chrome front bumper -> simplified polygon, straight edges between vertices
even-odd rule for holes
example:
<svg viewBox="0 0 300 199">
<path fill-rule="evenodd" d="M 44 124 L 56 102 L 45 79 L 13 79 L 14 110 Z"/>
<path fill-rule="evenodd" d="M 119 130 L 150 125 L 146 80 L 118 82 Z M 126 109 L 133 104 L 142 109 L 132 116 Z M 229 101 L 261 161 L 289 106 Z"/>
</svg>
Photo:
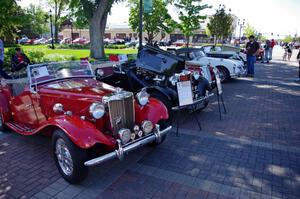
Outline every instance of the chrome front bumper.
<svg viewBox="0 0 300 199">
<path fill-rule="evenodd" d="M 153 142 L 160 143 L 163 136 L 165 135 L 171 130 L 172 126 L 170 126 L 161 131 L 160 132 L 160 127 L 157 123 L 156 125 L 156 129 L 154 133 L 153 134 L 135 142 L 122 146 L 120 140 L 117 140 L 118 144 L 118 149 L 114 151 L 99 157 L 89 160 L 84 163 L 85 166 L 92 166 L 117 158 L 120 160 L 124 160 L 124 154 L 126 154 L 130 152 L 143 146 Z"/>
</svg>

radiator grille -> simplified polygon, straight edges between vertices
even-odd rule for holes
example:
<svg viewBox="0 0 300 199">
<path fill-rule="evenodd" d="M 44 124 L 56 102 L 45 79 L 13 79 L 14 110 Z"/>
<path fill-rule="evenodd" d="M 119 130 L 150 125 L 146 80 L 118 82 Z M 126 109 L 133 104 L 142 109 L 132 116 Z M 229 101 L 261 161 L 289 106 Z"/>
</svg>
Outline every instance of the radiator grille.
<svg viewBox="0 0 300 199">
<path fill-rule="evenodd" d="M 114 133 L 117 133 L 121 128 L 125 128 L 132 129 L 135 121 L 135 116 L 133 100 L 133 95 L 128 95 L 118 99 L 110 100 L 108 103 L 110 118 L 110 120 Z"/>
</svg>

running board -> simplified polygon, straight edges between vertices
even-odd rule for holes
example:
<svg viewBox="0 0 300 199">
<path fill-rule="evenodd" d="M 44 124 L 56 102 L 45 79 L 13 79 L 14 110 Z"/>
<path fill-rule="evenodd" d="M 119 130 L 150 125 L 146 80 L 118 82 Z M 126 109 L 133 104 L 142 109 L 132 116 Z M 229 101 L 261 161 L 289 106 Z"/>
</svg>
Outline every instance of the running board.
<svg viewBox="0 0 300 199">
<path fill-rule="evenodd" d="M 32 134 L 34 133 L 36 129 L 31 128 L 21 123 L 15 122 L 9 121 L 11 122 L 7 122 L 5 125 L 17 132 L 23 134 Z"/>
</svg>

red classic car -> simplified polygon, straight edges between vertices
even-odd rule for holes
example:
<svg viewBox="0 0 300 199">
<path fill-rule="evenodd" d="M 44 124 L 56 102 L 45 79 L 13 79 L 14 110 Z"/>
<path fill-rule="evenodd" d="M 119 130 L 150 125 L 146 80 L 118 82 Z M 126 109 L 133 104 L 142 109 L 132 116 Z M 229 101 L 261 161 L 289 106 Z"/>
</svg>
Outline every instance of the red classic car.
<svg viewBox="0 0 300 199">
<path fill-rule="evenodd" d="M 158 100 L 150 97 L 143 89 L 135 95 L 120 88 L 117 88 L 96 80 L 88 62 L 62 62 L 58 63 L 50 63 L 28 66 L 27 71 L 28 78 L 1 81 L 0 90 L 0 130 L 4 131 L 8 127 L 21 135 L 33 135 L 39 133 L 52 136 L 52 149 L 57 167 L 63 178 L 72 183 L 80 183 L 87 175 L 89 166 L 93 166 L 114 158 L 122 160 L 125 154 L 147 144 L 156 145 L 162 142 L 171 128 L 167 125 L 168 113 L 166 107 Z"/>
</svg>

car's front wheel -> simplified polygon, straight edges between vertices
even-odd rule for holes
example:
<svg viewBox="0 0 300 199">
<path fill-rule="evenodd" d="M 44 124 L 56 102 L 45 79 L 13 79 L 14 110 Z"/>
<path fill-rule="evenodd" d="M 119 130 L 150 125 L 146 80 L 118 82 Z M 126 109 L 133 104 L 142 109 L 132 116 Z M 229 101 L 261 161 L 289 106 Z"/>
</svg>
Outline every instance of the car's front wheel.
<svg viewBox="0 0 300 199">
<path fill-rule="evenodd" d="M 88 173 L 88 169 L 84 164 L 84 163 L 87 159 L 87 153 L 85 150 L 81 149 L 75 145 L 65 133 L 61 130 L 56 130 L 53 135 L 52 142 L 52 146 L 54 157 L 55 162 L 58 169 L 63 178 L 67 181 L 72 184 L 76 184 L 79 183 L 85 179 Z"/>
<path fill-rule="evenodd" d="M 230 75 L 228 69 L 226 67 L 222 66 L 217 66 L 217 68 L 219 72 L 220 81 L 223 83 L 224 82 L 228 81 L 230 79 Z"/>
</svg>

